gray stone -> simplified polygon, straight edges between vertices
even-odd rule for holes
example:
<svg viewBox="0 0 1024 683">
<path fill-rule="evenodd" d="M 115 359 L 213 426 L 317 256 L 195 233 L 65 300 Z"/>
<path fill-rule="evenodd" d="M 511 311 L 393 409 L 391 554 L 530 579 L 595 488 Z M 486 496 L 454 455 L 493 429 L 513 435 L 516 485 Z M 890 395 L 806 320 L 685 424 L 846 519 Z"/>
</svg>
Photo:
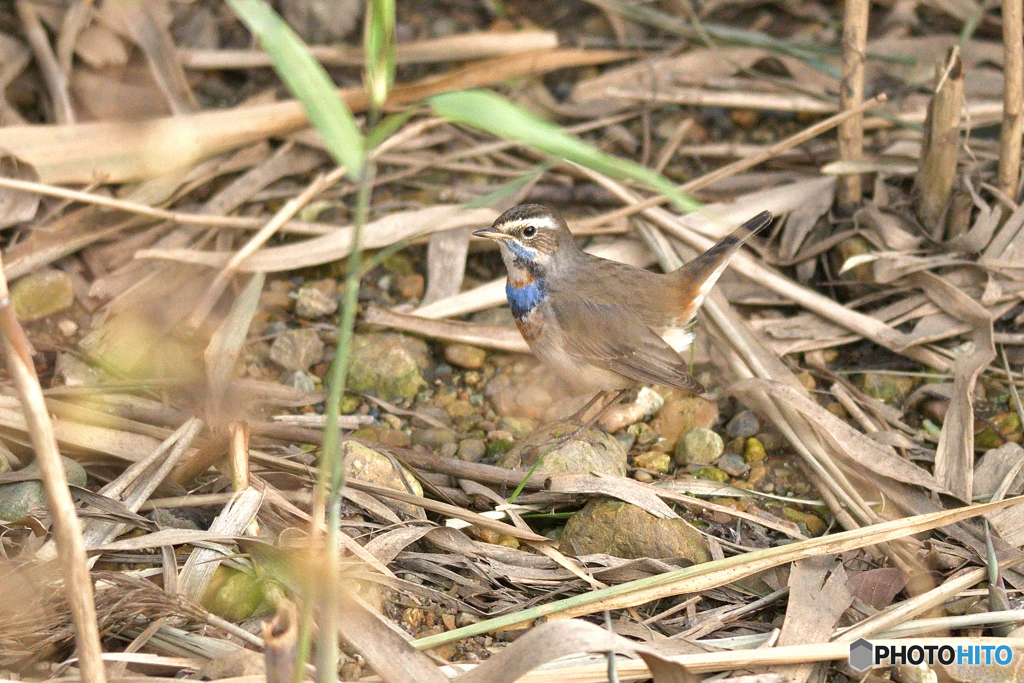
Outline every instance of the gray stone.
<svg viewBox="0 0 1024 683">
<path fill-rule="evenodd" d="M 356 335 L 353 341 L 351 361 L 347 387 L 358 392 L 374 392 L 381 398 L 388 400 L 396 398 L 412 399 L 426 383 L 421 370 L 427 366 L 427 354 L 425 343 L 421 354 L 418 345 L 413 344 L 402 335 L 387 333 Z"/>
<path fill-rule="evenodd" d="M 681 466 L 687 464 L 709 464 L 724 453 L 724 441 L 716 432 L 704 427 L 694 427 L 687 432 L 678 440 L 675 451 L 676 463 Z"/>
<path fill-rule="evenodd" d="M 731 438 L 747 438 L 755 436 L 760 428 L 759 421 L 752 411 L 744 410 L 736 414 L 727 424 L 725 428 L 726 435 Z"/>
<path fill-rule="evenodd" d="M 10 288 L 11 303 L 19 320 L 29 322 L 41 319 L 70 307 L 74 301 L 74 291 L 71 277 L 66 272 L 50 269 L 43 269 L 35 271 L 16 281 Z"/>
<path fill-rule="evenodd" d="M 300 371 L 289 373 L 284 377 L 284 383 L 288 386 L 298 389 L 306 393 L 310 393 L 314 392 L 316 388 L 315 383 L 312 377 L 308 372 Z"/>
<path fill-rule="evenodd" d="M 306 371 L 314 364 L 320 362 L 323 357 L 325 345 L 315 330 L 307 328 L 287 330 L 279 334 L 271 346 L 269 353 L 270 359 L 287 370 L 296 371 Z"/>
<path fill-rule="evenodd" d="M 486 444 L 484 440 L 472 438 L 474 439 L 465 439 L 459 443 L 457 457 L 461 460 L 469 462 L 478 462 L 484 457 L 486 450 Z"/>
<path fill-rule="evenodd" d="M 595 472 L 623 476 L 627 475 L 627 453 L 615 438 L 601 431 L 592 429 L 586 431 L 577 438 L 561 445 L 553 450 L 549 450 L 559 437 L 567 435 L 575 428 L 562 424 L 556 424 L 546 433 L 539 433 L 536 438 L 541 445 L 513 449 L 501 455 L 497 463 L 501 467 L 528 469 L 543 455 L 537 471 L 553 473 L 576 473 Z"/>
<path fill-rule="evenodd" d="M 33 507 L 46 506 L 47 502 L 42 480 L 31 480 L 0 485 L 0 521 L 13 521 L 22 517 Z M 81 487 L 85 486 L 87 478 L 84 468 L 78 463 L 70 459 L 62 457 L 62 463 L 69 484 Z M 38 461 L 34 461 L 20 471 L 26 474 L 40 474 L 40 469 Z"/>
<path fill-rule="evenodd" d="M 695 564 L 706 562 L 709 558 L 707 546 L 700 534 L 683 519 L 660 519 L 631 504 L 609 499 L 594 499 L 569 520 L 559 540 L 561 552 L 572 555 L 606 554 L 625 559 L 656 558 L 683 558 Z"/>
<path fill-rule="evenodd" d="M 411 435 L 413 444 L 421 445 L 429 449 L 434 450 L 440 449 L 447 444 L 456 444 L 458 440 L 455 431 L 449 428 L 432 428 L 414 429 Z"/>
<path fill-rule="evenodd" d="M 319 289 L 314 287 L 302 287 L 298 292 L 295 304 L 295 313 L 300 317 L 308 319 L 315 319 L 334 314 L 338 308 L 338 303 Z"/>
<path fill-rule="evenodd" d="M 459 446 L 455 443 L 444 443 L 440 449 L 440 455 L 443 457 L 450 458 L 455 457 L 458 451 Z"/>
<path fill-rule="evenodd" d="M 747 464 L 742 455 L 731 453 L 726 453 L 719 458 L 715 463 L 717 467 L 733 477 L 742 477 L 750 470 L 750 466 Z"/>
</svg>

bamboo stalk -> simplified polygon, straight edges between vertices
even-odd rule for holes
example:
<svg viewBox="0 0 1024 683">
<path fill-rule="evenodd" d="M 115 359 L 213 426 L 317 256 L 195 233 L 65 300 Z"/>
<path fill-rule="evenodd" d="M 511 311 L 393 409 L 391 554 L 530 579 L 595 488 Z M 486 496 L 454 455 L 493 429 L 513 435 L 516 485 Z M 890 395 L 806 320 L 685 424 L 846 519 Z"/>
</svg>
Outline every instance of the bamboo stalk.
<svg viewBox="0 0 1024 683">
<path fill-rule="evenodd" d="M 840 102 L 843 110 L 855 109 L 863 102 L 864 68 L 869 15 L 869 0 L 846 0 L 844 4 L 844 23 L 842 41 L 842 78 L 840 88 Z M 863 151 L 863 115 L 859 114 L 845 120 L 838 129 L 840 156 L 841 160 L 855 160 L 861 158 Z M 839 208 L 844 211 L 851 211 L 859 205 L 862 197 L 862 180 L 860 174 L 851 174 L 840 177 L 837 189 L 837 200 Z"/>
<path fill-rule="evenodd" d="M 69 489 L 53 427 L 30 353 L 28 340 L 13 310 L 2 261 L 0 256 L 0 329 L 5 363 L 22 405 L 27 427 L 39 466 L 48 503 L 54 522 L 54 532 L 62 573 L 65 577 L 65 589 L 73 620 L 82 679 L 87 683 L 105 683 L 106 679 L 94 600 L 92 580 L 88 568 L 84 542 L 76 510 Z"/>
<path fill-rule="evenodd" d="M 1021 163 L 1022 133 L 1024 129 L 1024 12 L 1022 0 L 1003 0 L 1002 9 L 1004 52 L 1004 104 L 1000 143 L 1000 153 L 998 169 L 998 187 L 1008 197 L 1016 202 Z"/>
</svg>

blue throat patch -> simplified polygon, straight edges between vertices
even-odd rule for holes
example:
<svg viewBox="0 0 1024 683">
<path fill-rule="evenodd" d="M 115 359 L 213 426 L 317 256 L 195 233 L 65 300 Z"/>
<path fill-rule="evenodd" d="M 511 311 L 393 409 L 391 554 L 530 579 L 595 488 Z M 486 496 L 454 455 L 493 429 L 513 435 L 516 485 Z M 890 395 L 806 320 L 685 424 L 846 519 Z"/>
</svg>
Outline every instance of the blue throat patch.
<svg viewBox="0 0 1024 683">
<path fill-rule="evenodd" d="M 506 295 L 514 318 L 520 319 L 526 316 L 543 301 L 546 296 L 546 289 L 540 280 L 534 280 L 529 284 L 519 288 L 513 287 L 510 283 L 506 282 Z"/>
</svg>

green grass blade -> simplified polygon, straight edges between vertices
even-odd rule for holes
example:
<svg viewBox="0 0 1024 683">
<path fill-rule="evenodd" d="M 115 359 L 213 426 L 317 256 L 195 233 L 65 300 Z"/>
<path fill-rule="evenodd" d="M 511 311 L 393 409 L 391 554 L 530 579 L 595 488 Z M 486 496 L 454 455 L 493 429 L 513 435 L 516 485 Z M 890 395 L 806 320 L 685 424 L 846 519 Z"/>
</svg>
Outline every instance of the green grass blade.
<svg viewBox="0 0 1024 683">
<path fill-rule="evenodd" d="M 301 102 L 311 123 L 323 135 L 328 150 L 338 164 L 343 165 L 351 178 L 356 179 L 361 172 L 365 153 L 363 137 L 350 110 L 338 96 L 334 85 L 321 65 L 315 60 L 301 40 L 272 8 L 262 0 L 227 0 L 232 9 L 259 40 L 271 57 L 275 70 L 295 97 Z"/>
<path fill-rule="evenodd" d="M 364 83 L 370 102 L 371 109 L 379 111 L 385 103 L 389 89 L 393 83 L 395 72 L 395 53 L 396 49 L 395 30 L 396 16 L 394 0 L 370 0 L 366 4 L 367 14 L 364 31 L 364 47 L 366 58 L 366 65 Z"/>
<path fill-rule="evenodd" d="M 700 207 L 699 203 L 680 191 L 666 178 L 641 165 L 603 153 L 590 145 L 494 93 L 480 89 L 439 94 L 427 99 L 434 112 L 450 120 L 491 134 L 500 138 L 519 141 L 553 155 L 576 163 L 620 180 L 630 179 L 640 182 L 669 197 L 678 208 L 689 212 Z"/>
</svg>

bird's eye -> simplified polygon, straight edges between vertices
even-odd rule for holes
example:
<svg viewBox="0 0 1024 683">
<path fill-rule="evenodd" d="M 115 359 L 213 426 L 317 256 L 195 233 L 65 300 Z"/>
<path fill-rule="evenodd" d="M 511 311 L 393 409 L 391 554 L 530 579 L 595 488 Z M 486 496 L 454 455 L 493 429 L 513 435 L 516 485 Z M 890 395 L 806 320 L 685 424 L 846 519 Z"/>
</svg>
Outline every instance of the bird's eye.
<svg viewBox="0 0 1024 683">
<path fill-rule="evenodd" d="M 537 232 L 537 228 L 531 225 L 525 227 L 522 232 L 523 237 L 529 239 L 534 237 Z"/>
</svg>

